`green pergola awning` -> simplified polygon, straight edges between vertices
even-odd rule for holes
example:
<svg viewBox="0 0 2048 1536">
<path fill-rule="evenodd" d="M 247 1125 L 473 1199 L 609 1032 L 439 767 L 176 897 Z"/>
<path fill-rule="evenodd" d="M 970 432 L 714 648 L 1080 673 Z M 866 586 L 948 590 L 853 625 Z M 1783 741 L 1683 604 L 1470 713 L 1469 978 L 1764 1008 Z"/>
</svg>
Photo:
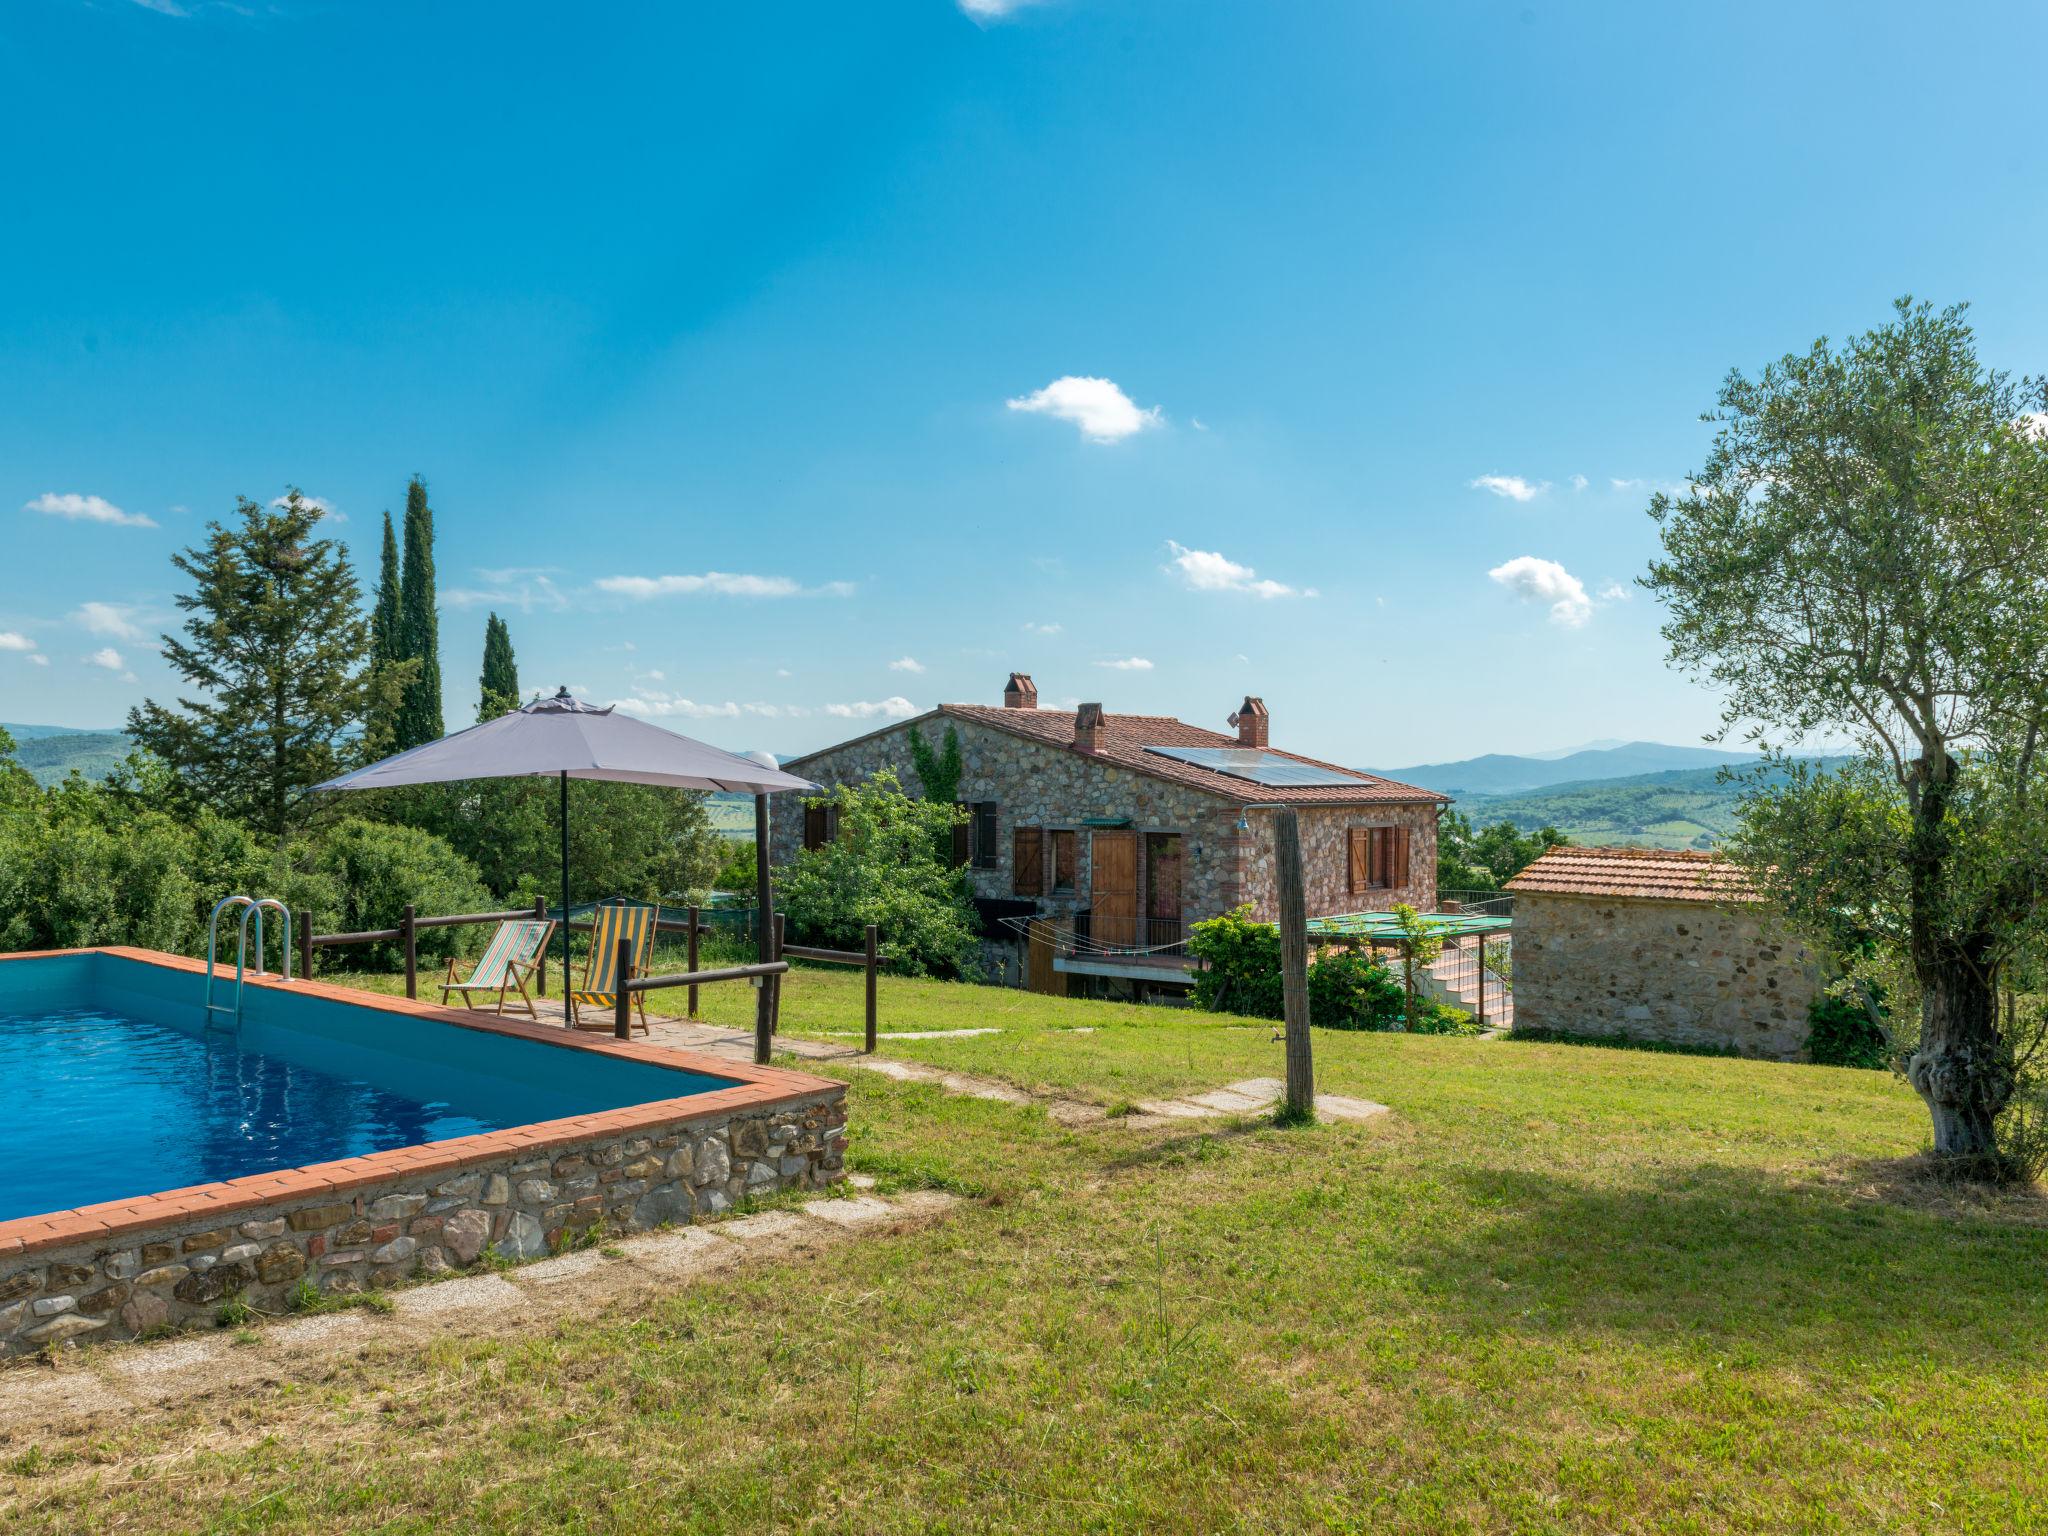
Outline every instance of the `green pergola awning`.
<svg viewBox="0 0 2048 1536">
<path fill-rule="evenodd" d="M 1339 938 L 1356 938 L 1370 942 L 1398 942 L 1400 938 L 1399 924 L 1391 912 L 1363 912 L 1310 919 L 1306 926 L 1310 937 Z M 1512 919 L 1507 917 L 1450 913 L 1422 914 L 1422 922 L 1434 936 L 1446 938 L 1504 933 L 1512 929 Z"/>
</svg>

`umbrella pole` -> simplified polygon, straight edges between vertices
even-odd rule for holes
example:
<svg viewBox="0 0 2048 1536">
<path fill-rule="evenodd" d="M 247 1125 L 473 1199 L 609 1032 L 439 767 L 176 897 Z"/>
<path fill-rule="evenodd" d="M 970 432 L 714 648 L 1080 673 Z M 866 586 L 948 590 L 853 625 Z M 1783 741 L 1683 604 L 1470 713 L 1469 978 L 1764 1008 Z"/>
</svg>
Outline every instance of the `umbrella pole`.
<svg viewBox="0 0 2048 1536">
<path fill-rule="evenodd" d="M 757 900 L 756 932 L 758 960 L 764 964 L 774 959 L 772 888 L 770 878 L 769 847 L 770 825 L 769 796 L 758 793 L 755 797 L 755 829 L 757 856 L 756 896 Z M 773 990 L 781 978 L 763 975 L 758 982 L 756 1009 L 755 1062 L 764 1065 L 770 1060 L 773 1016 Z"/>
<path fill-rule="evenodd" d="M 569 795 L 569 778 L 566 769 L 559 774 L 559 811 L 561 850 L 562 910 L 562 959 L 561 974 L 563 1018 L 565 1027 L 572 1027 L 573 1021 L 568 999 L 572 984 L 570 944 Z"/>
</svg>

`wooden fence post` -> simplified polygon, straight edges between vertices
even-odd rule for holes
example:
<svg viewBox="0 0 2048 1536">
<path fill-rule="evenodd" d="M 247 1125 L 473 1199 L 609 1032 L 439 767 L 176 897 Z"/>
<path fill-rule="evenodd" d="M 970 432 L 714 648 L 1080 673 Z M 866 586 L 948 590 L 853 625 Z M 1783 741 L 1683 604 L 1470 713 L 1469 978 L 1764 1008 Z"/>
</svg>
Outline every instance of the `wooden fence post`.
<svg viewBox="0 0 2048 1536">
<path fill-rule="evenodd" d="M 1291 806 L 1274 810 L 1275 864 L 1282 956 L 1283 1008 L 1285 1032 L 1286 1113 L 1291 1120 L 1306 1122 L 1314 1119 L 1314 1088 L 1307 988 L 1307 941 L 1305 895 L 1297 816 Z"/>
<path fill-rule="evenodd" d="M 700 949 L 700 915 L 698 906 L 691 905 L 686 908 L 687 916 L 687 970 L 693 974 L 699 969 Z M 692 1020 L 697 1019 L 699 1008 L 699 986 L 693 982 L 687 989 L 687 1017 Z"/>
<path fill-rule="evenodd" d="M 877 1014 L 878 926 L 873 923 L 865 926 L 864 958 L 865 962 L 865 1052 L 872 1055 L 877 1050 Z"/>
<path fill-rule="evenodd" d="M 1483 1030 L 1485 1023 L 1486 1005 L 1485 934 L 1481 932 L 1477 937 L 1477 996 L 1478 1000 L 1477 1021 Z"/>
<path fill-rule="evenodd" d="M 779 912 L 774 915 L 773 926 L 772 958 L 777 961 L 783 961 L 786 935 L 786 916 Z M 780 995 L 784 976 L 779 974 L 768 979 L 772 990 L 770 1016 L 771 1034 L 779 1031 Z"/>
<path fill-rule="evenodd" d="M 773 907 L 770 855 L 771 823 L 768 794 L 762 793 L 755 796 L 755 841 L 757 853 L 755 939 L 758 961 L 770 961 L 771 936 L 766 924 Z M 754 1060 L 757 1064 L 766 1065 L 771 1057 L 774 1000 L 770 989 L 774 978 L 764 976 L 757 979 L 761 989 L 756 996 L 756 1031 Z"/>
<path fill-rule="evenodd" d="M 404 966 L 406 997 L 417 1000 L 417 963 L 415 907 L 408 903 L 403 909 L 400 926 L 404 955 Z"/>
<path fill-rule="evenodd" d="M 298 915 L 297 942 L 300 963 L 301 979 L 311 979 L 313 958 L 311 911 L 303 908 Z"/>
<path fill-rule="evenodd" d="M 632 976 L 633 947 L 630 940 L 621 938 L 617 943 L 614 1015 L 614 1037 L 623 1041 L 630 1040 L 632 997 L 625 984 Z"/>
</svg>

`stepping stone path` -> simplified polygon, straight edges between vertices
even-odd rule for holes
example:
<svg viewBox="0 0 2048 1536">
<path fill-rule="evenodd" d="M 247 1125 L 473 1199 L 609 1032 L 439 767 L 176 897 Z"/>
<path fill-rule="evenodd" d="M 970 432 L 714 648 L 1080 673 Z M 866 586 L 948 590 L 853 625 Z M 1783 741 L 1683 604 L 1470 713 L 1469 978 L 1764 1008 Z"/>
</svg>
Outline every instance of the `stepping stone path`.
<svg viewBox="0 0 2048 1536">
<path fill-rule="evenodd" d="M 347 1358 L 377 1347 L 419 1350 L 436 1337 L 485 1337 L 547 1329 L 557 1318 L 630 1310 L 688 1281 L 753 1262 L 791 1257 L 900 1224 L 924 1225 L 945 1215 L 959 1197 L 931 1190 L 878 1197 L 869 1178 L 854 1174 L 847 1182 L 857 1192 L 701 1226 L 623 1236 L 599 1249 L 580 1250 L 504 1271 L 459 1276 L 392 1291 L 390 1314 L 354 1309 L 261 1323 L 241 1335 L 229 1330 L 185 1334 L 156 1344 L 131 1344 L 68 1358 L 55 1369 L 27 1363 L 0 1370 L 0 1446 L 27 1442 L 38 1428 L 240 1390 L 253 1381 L 291 1379 L 322 1359 Z"/>
<path fill-rule="evenodd" d="M 1279 1079 L 1257 1078 L 1229 1084 L 1225 1087 L 1182 1099 L 1141 1101 L 1138 1106 L 1139 1114 L 1161 1120 L 1185 1120 L 1227 1115 L 1250 1115 L 1270 1112 L 1285 1094 L 1285 1082 Z M 1388 1112 L 1388 1106 L 1371 1101 L 1341 1096 L 1317 1094 L 1314 1103 L 1318 1119 L 1352 1122 L 1364 1121 Z"/>
</svg>

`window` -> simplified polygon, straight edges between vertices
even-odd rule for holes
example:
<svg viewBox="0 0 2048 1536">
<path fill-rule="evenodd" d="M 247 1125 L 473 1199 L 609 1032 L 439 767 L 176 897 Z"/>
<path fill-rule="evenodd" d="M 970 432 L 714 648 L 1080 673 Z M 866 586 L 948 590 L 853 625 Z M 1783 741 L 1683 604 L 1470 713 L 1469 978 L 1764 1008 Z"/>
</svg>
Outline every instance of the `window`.
<svg viewBox="0 0 2048 1536">
<path fill-rule="evenodd" d="M 1075 892 L 1077 880 L 1077 834 L 1070 830 L 1052 832 L 1052 891 L 1056 894 Z"/>
<path fill-rule="evenodd" d="M 1000 860 L 997 839 L 997 816 L 998 806 L 996 802 L 976 802 L 973 807 L 972 863 L 976 869 L 994 869 L 999 867 Z"/>
<path fill-rule="evenodd" d="M 806 805 L 804 812 L 803 848 L 808 851 L 820 849 L 836 839 L 839 823 L 839 807 L 831 805 Z"/>
<path fill-rule="evenodd" d="M 1400 888 L 1410 883 L 1410 829 L 1403 827 L 1350 828 L 1348 843 L 1348 891 L 1353 894 L 1366 891 Z"/>
<path fill-rule="evenodd" d="M 1044 894 L 1043 846 L 1044 840 L 1042 832 L 1036 828 L 1016 828 L 1013 833 L 1013 891 L 1015 895 L 1035 897 Z"/>
</svg>

